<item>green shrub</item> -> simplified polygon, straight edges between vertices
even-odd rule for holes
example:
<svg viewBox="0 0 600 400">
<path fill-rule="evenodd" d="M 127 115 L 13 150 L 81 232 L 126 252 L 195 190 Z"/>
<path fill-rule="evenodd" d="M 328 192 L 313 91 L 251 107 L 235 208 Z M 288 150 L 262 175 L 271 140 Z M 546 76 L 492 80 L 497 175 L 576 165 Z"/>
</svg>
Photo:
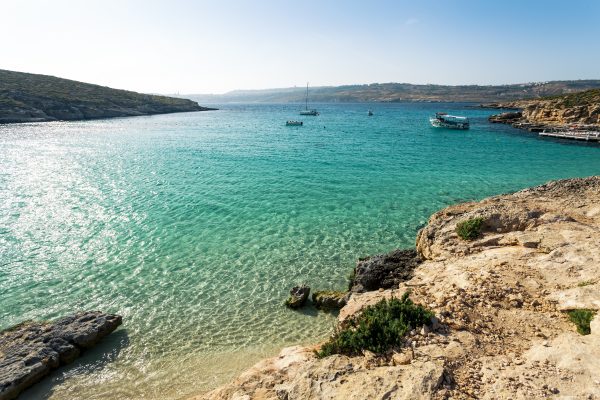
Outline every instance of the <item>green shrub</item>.
<svg viewBox="0 0 600 400">
<path fill-rule="evenodd" d="M 587 335 L 591 333 L 590 323 L 594 316 L 595 312 L 591 310 L 585 309 L 580 309 L 576 310 L 572 310 L 567 312 L 571 321 L 576 325 L 578 332 L 582 335 Z"/>
<path fill-rule="evenodd" d="M 456 231 L 459 236 L 460 237 L 465 240 L 473 240 L 479 237 L 484 220 L 479 217 L 475 217 L 477 218 L 473 218 L 459 222 L 456 227 Z"/>
<path fill-rule="evenodd" d="M 409 330 L 430 323 L 431 317 L 435 314 L 414 303 L 408 298 L 408 291 L 401 299 L 393 298 L 389 300 L 385 299 L 374 305 L 366 307 L 359 315 L 353 317 L 344 323 L 342 327 L 336 331 L 329 341 L 323 345 L 317 353 L 317 357 L 325 357 L 333 354 L 360 355 L 364 349 L 377 353 L 383 353 L 393 348 L 401 346 L 405 335 Z"/>
</svg>

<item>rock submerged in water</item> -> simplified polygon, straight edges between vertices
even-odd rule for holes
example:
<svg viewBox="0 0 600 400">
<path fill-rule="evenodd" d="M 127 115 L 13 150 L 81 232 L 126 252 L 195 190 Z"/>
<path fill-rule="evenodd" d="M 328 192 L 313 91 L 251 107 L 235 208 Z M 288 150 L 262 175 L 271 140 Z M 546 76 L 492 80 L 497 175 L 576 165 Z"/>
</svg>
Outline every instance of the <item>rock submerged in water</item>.
<svg viewBox="0 0 600 400">
<path fill-rule="evenodd" d="M 0 333 L 0 400 L 14 399 L 25 389 L 40 380 L 52 370 L 75 360 L 83 350 L 91 348 L 103 338 L 115 330 L 122 322 L 122 317 L 118 315 L 107 314 L 96 311 L 88 311 L 61 318 L 51 323 L 35 322 L 25 322 Z"/>
<path fill-rule="evenodd" d="M 333 291 L 326 290 L 322 291 L 317 291 L 313 292 L 312 296 L 312 300 L 315 307 L 319 309 L 330 310 L 335 309 L 339 309 L 346 305 L 350 294 L 349 292 Z"/>
<path fill-rule="evenodd" d="M 402 282 L 412 278 L 413 270 L 423 261 L 415 249 L 398 250 L 385 254 L 366 258 L 358 261 L 351 279 L 350 286 L 351 292 L 364 292 L 377 290 L 381 288 L 385 289 L 397 287 Z"/>
<path fill-rule="evenodd" d="M 299 286 L 294 286 L 290 291 L 290 297 L 286 300 L 285 305 L 290 308 L 294 309 L 302 307 L 306 302 L 308 298 L 310 291 L 310 287 L 304 284 Z"/>
</svg>

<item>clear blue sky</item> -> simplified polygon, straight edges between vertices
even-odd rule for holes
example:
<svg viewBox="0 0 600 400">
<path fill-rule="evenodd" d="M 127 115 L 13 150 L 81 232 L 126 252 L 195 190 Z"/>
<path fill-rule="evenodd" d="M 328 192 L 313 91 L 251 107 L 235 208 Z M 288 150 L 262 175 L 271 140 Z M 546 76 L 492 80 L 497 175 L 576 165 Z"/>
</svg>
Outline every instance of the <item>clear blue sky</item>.
<svg viewBox="0 0 600 400">
<path fill-rule="evenodd" d="M 460 84 L 497 84 L 552 80 L 600 78 L 600 0 L 545 0 L 495 1 L 481 0 L 409 1 L 245 0 L 232 1 L 152 0 L 0 0 L 0 68 L 47 74 L 138 91 L 164 93 L 220 93 L 231 90 L 295 86 L 310 81 L 313 86 L 381 82 Z"/>
</svg>

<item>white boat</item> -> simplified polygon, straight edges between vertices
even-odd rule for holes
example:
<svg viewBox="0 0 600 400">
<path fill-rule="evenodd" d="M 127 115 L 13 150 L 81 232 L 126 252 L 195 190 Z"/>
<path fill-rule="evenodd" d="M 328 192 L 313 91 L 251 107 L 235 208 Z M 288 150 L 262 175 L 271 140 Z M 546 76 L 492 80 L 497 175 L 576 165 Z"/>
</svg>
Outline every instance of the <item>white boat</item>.
<svg viewBox="0 0 600 400">
<path fill-rule="evenodd" d="M 464 130 L 469 129 L 469 122 L 468 118 L 461 116 L 455 116 L 444 113 L 439 112 L 435 114 L 435 117 L 430 118 L 430 122 L 433 127 L 439 128 L 443 128 Z"/>
<path fill-rule="evenodd" d="M 286 120 L 286 126 L 303 126 L 303 122 L 301 121 L 292 120 L 288 120 L 287 122 Z"/>
<path fill-rule="evenodd" d="M 306 95 L 305 106 L 305 110 L 300 112 L 300 115 L 313 116 L 318 116 L 319 114 L 319 112 L 315 109 L 308 109 L 308 83 L 307 81 Z"/>
</svg>

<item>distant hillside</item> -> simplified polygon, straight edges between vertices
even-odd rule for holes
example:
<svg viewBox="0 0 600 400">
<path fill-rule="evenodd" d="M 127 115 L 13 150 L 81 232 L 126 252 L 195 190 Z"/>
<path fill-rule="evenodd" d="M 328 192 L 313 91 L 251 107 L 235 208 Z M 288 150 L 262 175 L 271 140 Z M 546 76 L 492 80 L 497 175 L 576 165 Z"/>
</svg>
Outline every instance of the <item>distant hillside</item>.
<svg viewBox="0 0 600 400">
<path fill-rule="evenodd" d="M 185 99 L 143 94 L 64 79 L 51 76 L 0 70 L 0 123 L 51 121 L 56 120 L 74 120 L 143 115 L 192 111 L 201 111 L 210 109 L 199 106 L 196 102 Z"/>
<path fill-rule="evenodd" d="M 494 122 L 503 122 L 517 124 L 558 125 L 582 124 L 600 127 L 600 89 L 593 89 L 585 91 L 564 95 L 547 97 L 533 100 L 524 100 L 494 104 L 493 107 L 506 108 L 512 108 L 521 109 L 521 111 L 514 113 L 506 113 L 491 117 Z"/>
<path fill-rule="evenodd" d="M 577 81 L 560 81 L 492 86 L 465 85 L 459 86 L 435 85 L 416 85 L 404 83 L 380 83 L 331 87 L 315 87 L 309 89 L 309 102 L 385 102 L 418 101 L 498 102 L 542 97 L 576 92 L 589 89 L 600 88 L 600 80 L 579 80 Z M 203 103 L 260 102 L 287 103 L 304 102 L 305 88 L 301 87 L 279 89 L 234 91 L 221 95 L 189 95 L 188 97 Z"/>
</svg>

